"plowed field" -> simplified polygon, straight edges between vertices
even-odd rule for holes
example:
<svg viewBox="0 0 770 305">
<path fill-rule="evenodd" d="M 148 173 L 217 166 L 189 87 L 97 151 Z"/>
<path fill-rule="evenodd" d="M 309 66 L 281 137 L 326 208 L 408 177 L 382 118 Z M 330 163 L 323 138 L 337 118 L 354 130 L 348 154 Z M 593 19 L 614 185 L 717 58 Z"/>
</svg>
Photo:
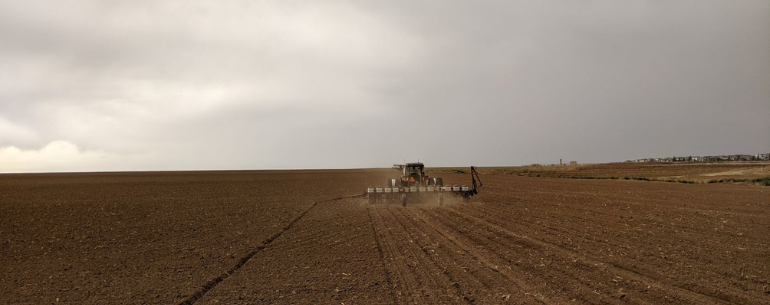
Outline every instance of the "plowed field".
<svg viewBox="0 0 770 305">
<path fill-rule="evenodd" d="M 351 170 L 347 171 L 275 171 L 0 175 L 0 303 L 19 304 L 63 303 L 148 304 L 274 303 L 297 304 L 559 304 L 563 303 L 702 304 L 770 304 L 770 187 L 728 184 L 685 184 L 639 181 L 553 179 L 484 174 L 481 194 L 469 203 L 399 205 L 368 205 L 365 199 L 337 198 L 362 193 L 366 186 L 382 185 L 394 170 Z M 466 175 L 444 174 L 448 183 L 469 183 Z"/>
</svg>

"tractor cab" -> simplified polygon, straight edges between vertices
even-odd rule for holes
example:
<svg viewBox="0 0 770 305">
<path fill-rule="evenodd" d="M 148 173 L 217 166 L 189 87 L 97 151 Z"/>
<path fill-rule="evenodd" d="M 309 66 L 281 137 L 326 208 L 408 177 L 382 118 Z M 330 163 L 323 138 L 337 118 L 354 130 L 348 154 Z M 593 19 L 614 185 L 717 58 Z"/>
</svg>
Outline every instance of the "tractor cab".
<svg viewBox="0 0 770 305">
<path fill-rule="evenodd" d="M 424 171 L 424 165 L 421 163 L 408 163 L 403 167 L 403 171 L 402 176 L 405 177 L 412 177 L 417 181 L 422 181 L 425 176 Z"/>
<path fill-rule="evenodd" d="M 403 186 L 416 186 L 425 185 L 427 178 L 424 172 L 424 167 L 423 163 L 406 163 L 402 168 L 402 173 L 401 180 Z"/>
</svg>

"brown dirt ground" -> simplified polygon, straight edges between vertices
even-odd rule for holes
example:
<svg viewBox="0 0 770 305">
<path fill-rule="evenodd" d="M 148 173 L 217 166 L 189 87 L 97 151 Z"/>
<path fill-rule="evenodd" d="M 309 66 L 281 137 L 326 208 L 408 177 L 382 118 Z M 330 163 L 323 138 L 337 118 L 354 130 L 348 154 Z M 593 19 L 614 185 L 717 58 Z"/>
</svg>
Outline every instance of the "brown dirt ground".
<svg viewBox="0 0 770 305">
<path fill-rule="evenodd" d="M 484 186 L 474 201 L 440 206 L 428 204 L 399 205 L 368 205 L 363 199 L 322 200 L 360 193 L 368 186 L 380 185 L 396 172 L 388 170 L 351 170 L 347 171 L 273 171 L 0 175 L 0 303 L 18 304 L 63 303 L 164 304 L 193 301 L 197 304 L 221 303 L 428 304 L 632 303 L 637 304 L 770 304 L 770 188 L 758 186 L 723 184 L 680 184 L 640 181 L 543 179 L 505 175 L 482 175 Z M 468 175 L 444 174 L 446 182 L 468 183 Z"/>
<path fill-rule="evenodd" d="M 770 162 L 730 162 L 708 163 L 625 163 L 586 164 L 557 166 L 559 165 L 541 166 L 495 167 L 479 168 L 480 172 L 486 174 L 503 174 L 534 177 L 571 178 L 587 177 L 600 178 L 612 177 L 621 178 L 645 178 L 663 180 L 684 180 L 704 183 L 711 180 L 730 179 L 752 179 L 770 177 Z M 429 171 L 443 174 L 454 172 L 454 168 L 436 168 Z"/>
</svg>

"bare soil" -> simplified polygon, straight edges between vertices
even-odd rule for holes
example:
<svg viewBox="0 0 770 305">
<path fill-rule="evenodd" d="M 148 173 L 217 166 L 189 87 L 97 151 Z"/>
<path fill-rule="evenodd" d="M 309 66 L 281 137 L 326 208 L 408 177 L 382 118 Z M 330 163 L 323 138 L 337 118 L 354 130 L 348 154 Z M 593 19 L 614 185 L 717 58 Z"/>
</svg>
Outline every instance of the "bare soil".
<svg viewBox="0 0 770 305">
<path fill-rule="evenodd" d="M 655 162 L 643 163 L 625 163 L 586 164 L 572 165 L 550 165 L 546 166 L 536 165 L 513 167 L 491 167 L 478 169 L 485 174 L 502 174 L 533 177 L 564 178 L 642 178 L 662 180 L 681 180 L 705 183 L 712 180 L 729 179 L 752 179 L 770 177 L 770 162 L 729 162 L 707 163 L 659 163 Z M 451 173 L 463 169 L 445 168 L 436 168 L 430 170 L 437 174 Z"/>
<path fill-rule="evenodd" d="M 367 186 L 381 185 L 395 170 L 336 170 L 332 171 L 267 171 L 0 175 L 0 303 L 17 304 L 63 303 L 156 304 L 182 303 L 387 304 L 557 304 L 561 303 L 710 304 L 770 304 L 770 189 L 760 186 L 725 184 L 681 184 L 639 181 L 550 179 L 484 174 L 481 195 L 470 202 L 439 206 L 431 204 L 397 205 L 370 205 L 360 198 L 330 199 L 362 193 Z M 446 182 L 468 184 L 470 176 L 444 173 Z"/>
</svg>

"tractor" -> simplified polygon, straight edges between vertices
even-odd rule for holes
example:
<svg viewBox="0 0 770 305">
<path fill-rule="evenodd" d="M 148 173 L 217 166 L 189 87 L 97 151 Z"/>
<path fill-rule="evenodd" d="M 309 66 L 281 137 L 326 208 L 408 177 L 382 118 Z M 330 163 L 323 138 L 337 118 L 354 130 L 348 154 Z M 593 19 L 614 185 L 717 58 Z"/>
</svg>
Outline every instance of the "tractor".
<svg viewBox="0 0 770 305">
<path fill-rule="evenodd" d="M 478 189 L 482 184 L 475 167 L 471 166 L 470 170 L 472 181 L 472 189 L 465 185 L 444 186 L 443 179 L 436 177 L 430 177 L 425 174 L 423 163 L 416 163 L 396 164 L 392 167 L 401 171 L 401 178 L 388 179 L 387 183 L 387 187 L 368 187 L 366 195 L 370 204 L 400 202 L 402 206 L 406 206 L 408 202 L 415 200 L 426 202 L 435 201 L 440 205 L 444 205 L 445 197 L 448 196 L 460 197 L 466 202 L 473 196 L 478 194 Z"/>
</svg>

